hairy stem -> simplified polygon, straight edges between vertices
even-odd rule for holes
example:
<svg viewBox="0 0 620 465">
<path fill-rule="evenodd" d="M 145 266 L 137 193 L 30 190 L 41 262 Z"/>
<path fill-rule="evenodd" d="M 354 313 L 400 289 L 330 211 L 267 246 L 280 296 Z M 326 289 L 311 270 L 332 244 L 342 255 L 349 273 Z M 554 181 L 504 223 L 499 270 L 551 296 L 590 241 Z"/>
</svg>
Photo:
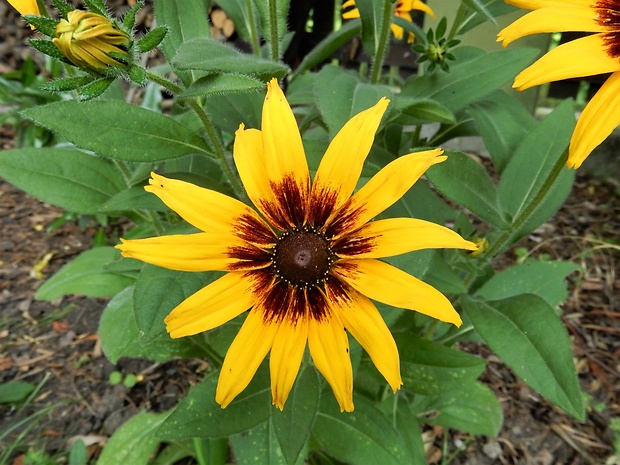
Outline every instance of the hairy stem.
<svg viewBox="0 0 620 465">
<path fill-rule="evenodd" d="M 387 44 L 390 32 L 390 25 L 392 18 L 393 3 L 389 0 L 384 0 L 383 20 L 381 24 L 381 29 L 379 35 L 379 40 L 376 48 L 371 70 L 370 83 L 377 83 L 380 77 L 383 64 L 387 50 Z"/>
</svg>

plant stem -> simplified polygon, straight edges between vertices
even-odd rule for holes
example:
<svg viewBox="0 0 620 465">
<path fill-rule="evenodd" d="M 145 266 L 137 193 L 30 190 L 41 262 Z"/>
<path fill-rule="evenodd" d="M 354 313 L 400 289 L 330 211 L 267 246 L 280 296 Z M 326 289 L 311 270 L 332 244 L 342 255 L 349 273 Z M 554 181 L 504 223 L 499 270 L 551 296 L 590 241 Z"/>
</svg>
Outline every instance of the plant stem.
<svg viewBox="0 0 620 465">
<path fill-rule="evenodd" d="M 237 197 L 241 199 L 245 197 L 245 191 L 239 179 L 236 174 L 232 169 L 227 159 L 223 145 L 213 125 L 210 117 L 199 102 L 194 99 L 189 99 L 188 103 L 190 107 L 199 117 L 206 131 L 209 142 L 214 150 L 216 157 L 220 163 L 220 165 L 226 176 L 230 182 L 232 188 Z"/>
<path fill-rule="evenodd" d="M 167 90 L 172 94 L 180 94 L 183 90 L 182 88 L 173 82 L 164 77 L 158 75 L 154 73 L 147 69 L 146 72 L 147 78 L 163 87 Z"/>
<path fill-rule="evenodd" d="M 461 2 L 457 11 L 457 13 L 446 40 L 448 42 L 453 39 L 456 35 L 463 19 L 465 12 L 465 3 Z"/>
<path fill-rule="evenodd" d="M 389 0 L 384 0 L 384 4 L 383 19 L 374 58 L 371 70 L 370 83 L 377 83 L 380 77 L 383 64 L 387 50 L 387 43 L 390 31 L 390 25 L 392 18 L 393 3 Z"/>
<path fill-rule="evenodd" d="M 279 51 L 279 45 L 278 22 L 278 0 L 269 0 L 269 10 L 270 32 L 270 39 L 271 57 L 274 62 L 279 62 L 280 58 Z"/>
<path fill-rule="evenodd" d="M 255 56 L 259 56 L 260 50 L 260 45 L 258 40 L 258 36 L 256 28 L 256 24 L 253 5 L 253 0 L 246 0 L 246 4 L 247 12 L 248 16 L 250 37 L 252 46 L 253 53 Z"/>
</svg>

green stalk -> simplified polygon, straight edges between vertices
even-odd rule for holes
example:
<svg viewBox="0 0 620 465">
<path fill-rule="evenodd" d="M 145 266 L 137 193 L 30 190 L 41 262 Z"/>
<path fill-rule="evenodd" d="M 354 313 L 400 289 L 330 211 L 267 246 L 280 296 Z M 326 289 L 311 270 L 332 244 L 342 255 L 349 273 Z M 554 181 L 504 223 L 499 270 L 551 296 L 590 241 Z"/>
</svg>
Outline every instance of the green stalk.
<svg viewBox="0 0 620 465">
<path fill-rule="evenodd" d="M 383 19 L 379 36 L 379 42 L 378 42 L 371 70 L 370 83 L 377 83 L 380 77 L 383 64 L 387 50 L 387 44 L 389 37 L 390 27 L 392 16 L 393 3 L 389 0 L 384 0 L 384 4 Z"/>
<path fill-rule="evenodd" d="M 278 0 L 269 0 L 270 40 L 271 53 L 271 57 L 274 62 L 279 62 L 280 58 L 279 51 L 279 45 L 278 22 Z"/>
<path fill-rule="evenodd" d="M 454 38 L 460 26 L 462 21 L 465 14 L 465 8 L 466 8 L 464 3 L 460 3 L 459 8 L 446 40 L 447 43 Z"/>
<path fill-rule="evenodd" d="M 246 6 L 248 14 L 249 30 L 253 53 L 255 56 L 259 56 L 260 52 L 260 45 L 258 40 L 258 36 L 256 28 L 256 23 L 254 13 L 253 4 L 253 0 L 246 0 Z"/>
<path fill-rule="evenodd" d="M 158 75 L 154 73 L 147 69 L 146 72 L 147 78 L 163 87 L 168 90 L 172 94 L 180 94 L 183 90 L 182 88 L 173 82 L 164 77 Z"/>
</svg>

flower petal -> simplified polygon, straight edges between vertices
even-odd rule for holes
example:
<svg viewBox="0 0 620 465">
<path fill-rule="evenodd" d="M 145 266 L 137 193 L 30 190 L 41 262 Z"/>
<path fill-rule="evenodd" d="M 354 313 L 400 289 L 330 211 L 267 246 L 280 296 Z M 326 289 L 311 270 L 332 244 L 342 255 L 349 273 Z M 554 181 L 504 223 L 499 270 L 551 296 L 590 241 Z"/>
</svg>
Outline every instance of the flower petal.
<svg viewBox="0 0 620 465">
<path fill-rule="evenodd" d="M 121 250 L 124 257 L 133 258 L 165 268 L 182 271 L 201 271 L 226 270 L 228 266 L 238 260 L 229 256 L 227 252 L 230 247 L 235 245 L 244 246 L 246 242 L 230 234 L 219 234 L 198 233 L 183 235 L 172 235 L 133 240 L 120 239 L 123 243 L 115 247 Z"/>
<path fill-rule="evenodd" d="M 19 14 L 23 16 L 28 15 L 40 15 L 40 13 L 37 2 L 36 0 L 8 0 L 9 4 L 15 9 L 19 12 Z"/>
<path fill-rule="evenodd" d="M 368 223 L 355 232 L 342 238 L 338 243 L 334 245 L 334 250 L 340 258 L 379 258 L 392 256 L 423 249 L 432 248 L 460 248 L 470 250 L 478 250 L 475 244 L 462 238 L 459 234 L 443 226 L 424 220 L 409 218 L 395 218 L 375 221 Z"/>
<path fill-rule="evenodd" d="M 577 7 L 594 6 L 597 0 L 505 0 L 505 2 L 512 5 L 523 9 L 532 10 L 548 7 L 562 7 L 566 8 Z"/>
<path fill-rule="evenodd" d="M 410 3 L 409 10 L 417 10 L 422 11 L 427 14 L 431 16 L 433 18 L 435 18 L 435 14 L 433 10 L 425 3 L 421 0 L 409 0 L 409 2 L 406 1 L 402 3 L 405 4 Z"/>
<path fill-rule="evenodd" d="M 578 168 L 592 151 L 620 124 L 620 115 L 617 110 L 620 106 L 620 72 L 615 72 L 610 76 L 585 107 L 578 121 L 570 142 L 567 166 L 574 168 Z"/>
<path fill-rule="evenodd" d="M 237 200 L 218 192 L 200 187 L 190 183 L 174 179 L 166 178 L 155 173 L 151 173 L 150 185 L 145 187 L 147 191 L 156 195 L 169 207 L 189 223 L 201 230 L 208 232 L 228 233 L 237 229 L 240 224 L 251 222 L 253 227 L 262 226 L 263 230 L 269 231 L 269 228 L 254 210 Z"/>
<path fill-rule="evenodd" d="M 522 90 L 545 83 L 566 79 L 601 74 L 620 70 L 620 63 L 617 58 L 609 55 L 602 34 L 596 34 L 574 40 L 559 46 L 547 53 L 533 64 L 520 73 L 515 79 L 513 87 Z"/>
<path fill-rule="evenodd" d="M 389 100 L 384 97 L 374 106 L 355 115 L 342 127 L 331 142 L 320 163 L 313 184 L 311 205 L 317 206 L 329 203 L 325 207 L 328 215 L 341 206 L 347 201 L 353 192 L 361 174 L 364 162 L 371 149 L 375 136 L 383 115 L 388 107 Z"/>
<path fill-rule="evenodd" d="M 291 205 L 286 204 L 291 201 L 297 201 L 297 198 L 290 198 L 291 194 L 303 200 L 308 198 L 310 179 L 307 163 L 300 133 L 292 110 L 279 86 L 278 81 L 274 78 L 267 85 L 268 89 L 263 108 L 262 117 L 262 131 L 264 163 L 264 170 L 284 213 L 290 216 Z M 297 218 L 288 218 L 288 220 L 294 222 Z M 291 190 L 295 190 L 299 193 L 288 192 Z M 291 181 L 294 186 L 288 186 Z"/>
<path fill-rule="evenodd" d="M 166 328 L 172 338 L 177 338 L 197 334 L 217 327 L 236 317 L 254 304 L 255 298 L 250 290 L 251 282 L 243 272 L 231 272 L 223 276 L 192 295 L 179 304 L 165 319 Z"/>
<path fill-rule="evenodd" d="M 333 224 L 328 227 L 327 236 L 336 238 L 355 230 L 395 203 L 419 178 L 430 166 L 444 161 L 448 157 L 440 155 L 444 152 L 440 149 L 435 149 L 402 156 L 388 164 L 367 182 L 334 217 Z"/>
<path fill-rule="evenodd" d="M 237 335 L 229 348 L 222 366 L 216 390 L 216 401 L 224 408 L 229 405 L 232 400 L 247 387 L 261 363 L 271 348 L 279 326 L 274 324 L 265 323 L 262 310 L 254 308 L 248 315 Z"/>
<path fill-rule="evenodd" d="M 358 260 L 340 260 L 331 271 L 359 292 L 374 300 L 396 307 L 413 310 L 443 321 L 460 326 L 462 322 L 460 317 L 448 299 L 440 292 L 431 286 L 401 270 L 386 263 L 373 259 L 362 259 Z"/>
<path fill-rule="evenodd" d="M 606 29 L 597 22 L 598 14 L 594 9 L 587 7 L 563 7 L 543 8 L 531 12 L 520 18 L 498 33 L 497 42 L 501 41 L 504 47 L 513 41 L 522 37 L 534 34 L 570 31 L 597 32 L 602 32 Z"/>
<path fill-rule="evenodd" d="M 400 373 L 400 364 L 398 350 L 391 333 L 381 315 L 373 303 L 366 297 L 352 290 L 350 301 L 341 301 L 341 306 L 334 307 L 340 316 L 345 327 L 367 352 L 379 372 L 383 375 L 394 391 L 398 390 L 402 384 Z"/>
<path fill-rule="evenodd" d="M 285 322 L 281 324 L 273 344 L 270 357 L 271 386 L 273 403 L 278 409 L 282 410 L 297 376 L 308 337 L 308 326 L 306 318 L 299 318 L 295 324 Z"/>
<path fill-rule="evenodd" d="M 309 318 L 308 345 L 312 358 L 316 367 L 323 375 L 330 385 L 342 411 L 353 412 L 353 376 L 349 350 L 348 338 L 342 322 L 336 314 L 332 313 L 320 321 L 314 318 Z"/>
</svg>

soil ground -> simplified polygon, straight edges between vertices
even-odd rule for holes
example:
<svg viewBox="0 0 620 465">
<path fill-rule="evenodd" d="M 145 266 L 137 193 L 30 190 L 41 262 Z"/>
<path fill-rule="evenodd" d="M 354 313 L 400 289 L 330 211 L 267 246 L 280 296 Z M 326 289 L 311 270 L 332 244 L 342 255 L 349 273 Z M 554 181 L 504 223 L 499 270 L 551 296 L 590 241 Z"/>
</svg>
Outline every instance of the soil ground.
<svg viewBox="0 0 620 465">
<path fill-rule="evenodd" d="M 188 360 L 159 364 L 123 358 L 114 366 L 102 355 L 97 335 L 98 322 L 106 300 L 74 297 L 48 302 L 34 300 L 35 291 L 46 279 L 82 251 L 90 247 L 99 227 L 87 221 L 68 221 L 52 232 L 47 232 L 48 226 L 65 212 L 32 198 L 0 179 L 0 383 L 17 380 L 38 384 L 40 388 L 32 404 L 23 411 L 0 405 L 0 434 L 29 415 L 40 413 L 26 437 L 20 440 L 14 433 L 0 441 L 0 452 L 11 445 L 19 445 L 10 463 L 20 465 L 25 451 L 30 447 L 51 454 L 62 453 L 77 436 L 83 438 L 94 454 L 119 425 L 142 409 L 160 411 L 173 407 L 191 385 L 199 381 L 203 361 Z M 482 379 L 498 394 L 506 420 L 497 438 L 480 437 L 470 442 L 466 435 L 437 428 L 426 429 L 429 464 L 442 463 L 442 438 L 447 435 L 450 450 L 459 452 L 452 463 L 463 465 L 608 465 L 620 463 L 620 459 L 613 459 L 613 443 L 620 435 L 610 427 L 611 420 L 620 418 L 620 280 L 620 189 L 617 181 L 587 175 L 580 171 L 572 194 L 554 218 L 518 245 L 531 256 L 568 260 L 578 263 L 582 269 L 568 278 L 569 298 L 563 307 L 562 317 L 570 334 L 581 385 L 589 400 L 587 419 L 582 425 L 564 414 L 528 388 L 484 346 L 471 345 L 466 348 L 489 361 Z M 29 32 L 9 19 L 2 27 L 2 37 L 14 37 L 13 42 L 0 46 L 1 72 L 16 68 L 21 60 L 20 46 Z M 142 380 L 131 388 L 109 383 L 109 376 L 113 371 L 140 376 Z M 12 148 L 14 132 L 4 125 L 0 131 L 2 150 Z M 10 18 L 11 12 L 6 2 L 0 2 L 0 17 Z M 511 262 L 521 257 L 511 256 Z"/>
</svg>

